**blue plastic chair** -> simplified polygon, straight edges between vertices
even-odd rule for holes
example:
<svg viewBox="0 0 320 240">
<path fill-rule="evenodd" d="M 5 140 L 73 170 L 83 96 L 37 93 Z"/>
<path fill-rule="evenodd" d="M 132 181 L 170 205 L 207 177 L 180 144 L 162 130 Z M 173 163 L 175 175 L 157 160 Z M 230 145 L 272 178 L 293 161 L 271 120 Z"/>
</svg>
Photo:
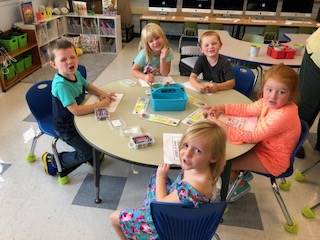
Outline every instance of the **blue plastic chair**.
<svg viewBox="0 0 320 240">
<path fill-rule="evenodd" d="M 242 66 L 237 65 L 233 66 L 233 72 L 235 76 L 235 83 L 236 81 L 235 90 L 236 90 L 248 97 L 252 96 L 251 95 L 256 82 L 257 78 L 251 69 L 247 67 L 243 66 Z"/>
<path fill-rule="evenodd" d="M 87 78 L 87 74 L 86 67 L 83 65 L 81 65 L 79 64 L 77 69 L 85 79 Z"/>
<path fill-rule="evenodd" d="M 56 148 L 56 144 L 59 138 L 53 127 L 52 110 L 52 99 L 51 90 L 52 80 L 45 80 L 35 84 L 27 91 L 26 96 L 26 100 L 30 110 L 37 122 L 39 127 L 40 131 L 33 139 L 30 151 L 26 157 L 27 162 L 33 162 L 37 159 L 34 153 L 37 141 L 44 133 L 54 138 L 52 142 L 52 151 L 54 155 L 54 159 L 59 173 L 58 182 L 61 184 L 65 184 L 70 181 L 67 176 L 62 176 L 62 167 L 58 157 L 58 153 Z"/>
<path fill-rule="evenodd" d="M 286 224 L 284 226 L 285 230 L 290 233 L 295 233 L 298 231 L 298 227 L 297 223 L 295 223 L 290 215 L 288 210 L 286 206 L 280 193 L 279 187 L 276 181 L 276 179 L 281 179 L 282 183 L 280 183 L 286 185 L 288 184 L 285 179 L 286 178 L 292 175 L 294 171 L 294 165 L 295 157 L 298 151 L 305 141 L 307 139 L 309 131 L 308 125 L 305 121 L 301 120 L 301 134 L 298 142 L 294 150 L 291 155 L 290 159 L 290 163 L 289 167 L 285 172 L 278 176 L 274 176 L 270 174 L 266 174 L 257 172 L 253 172 L 262 175 L 269 178 L 270 180 L 273 191 L 281 209 L 286 220 Z M 244 172 L 241 172 L 236 180 L 228 192 L 227 201 L 230 199 L 234 191 L 237 187 L 241 181 L 244 174 Z"/>
<path fill-rule="evenodd" d="M 215 235 L 216 239 L 221 239 L 215 232 L 222 219 L 226 206 L 225 202 L 208 203 L 203 205 L 198 208 L 180 203 L 155 202 L 151 202 L 151 215 L 160 240 L 209 240 Z"/>
</svg>

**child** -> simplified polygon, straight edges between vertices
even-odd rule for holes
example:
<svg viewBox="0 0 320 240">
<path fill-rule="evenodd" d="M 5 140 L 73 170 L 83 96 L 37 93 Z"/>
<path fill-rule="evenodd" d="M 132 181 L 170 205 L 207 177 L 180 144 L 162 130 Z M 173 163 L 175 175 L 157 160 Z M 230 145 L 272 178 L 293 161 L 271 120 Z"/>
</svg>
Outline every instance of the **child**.
<svg viewBox="0 0 320 240">
<path fill-rule="evenodd" d="M 297 94 L 298 75 L 293 69 L 283 64 L 279 64 L 271 67 L 265 74 L 262 84 L 262 98 L 250 104 L 230 104 L 208 107 L 205 110 L 205 115 L 226 130 L 228 138 L 231 142 L 254 143 L 258 143 L 252 150 L 232 161 L 232 169 L 231 180 L 235 179 L 240 170 L 244 170 L 255 171 L 276 176 L 280 175 L 288 169 L 290 162 L 290 157 L 298 141 L 301 130 L 301 126 L 297 106 L 294 102 Z M 234 128 L 223 123 L 217 118 L 223 113 L 230 115 L 245 116 L 256 116 L 258 120 L 256 127 L 252 132 Z M 247 181 L 242 181 L 230 200 L 233 201 L 242 196 L 250 190 L 250 186 Z M 247 178 L 251 178 L 250 174 Z"/>
<path fill-rule="evenodd" d="M 60 138 L 76 150 L 72 152 L 65 152 L 59 153 L 59 159 L 61 160 L 62 168 L 70 172 L 72 170 L 81 164 L 87 161 L 91 163 L 93 158 L 92 147 L 82 139 L 76 130 L 73 121 L 74 115 L 78 116 L 92 113 L 96 108 L 103 107 L 107 107 L 114 99 L 114 93 L 107 93 L 99 89 L 86 81 L 77 69 L 78 67 L 78 59 L 73 44 L 65 39 L 61 39 L 56 41 L 49 49 L 50 65 L 58 71 L 53 78 L 52 87 L 52 106 L 54 125 L 56 131 Z M 80 105 L 84 99 L 86 90 L 91 94 L 93 94 L 99 97 L 100 101 L 92 104 L 84 105 Z M 46 164 L 52 160 L 53 158 L 52 154 L 46 153 L 42 157 L 46 170 L 47 168 Z"/>
<path fill-rule="evenodd" d="M 127 209 L 113 212 L 110 217 L 111 222 L 117 233 L 121 239 L 157 239 L 158 237 L 150 212 L 150 202 L 155 201 L 190 203 L 197 207 L 215 200 L 215 184 L 224 168 L 225 162 L 226 136 L 224 131 L 216 124 L 209 121 L 200 121 L 189 128 L 184 135 L 181 140 L 179 148 L 179 153 L 182 171 L 173 183 L 168 177 L 170 165 L 163 163 L 157 169 L 156 175 L 152 175 L 148 186 L 148 190 L 146 198 L 144 202 L 144 207 L 136 209 Z"/>
<path fill-rule="evenodd" d="M 219 34 L 213 31 L 207 31 L 201 35 L 199 44 L 203 55 L 199 56 L 196 62 L 189 79 L 193 87 L 197 89 L 202 93 L 214 93 L 218 91 L 232 89 L 235 85 L 234 75 L 230 64 L 226 57 L 219 55 L 219 51 L 222 47 L 222 43 Z M 198 77 L 202 72 L 203 76 L 203 81 L 199 80 Z"/>
<path fill-rule="evenodd" d="M 153 23 L 149 23 L 142 29 L 141 34 L 141 39 L 139 48 L 140 50 L 137 56 L 135 57 L 134 62 L 132 69 L 132 73 L 136 78 L 144 80 L 149 84 L 152 84 L 154 81 L 154 76 L 157 75 L 167 76 L 169 74 L 171 66 L 171 62 L 173 59 L 173 51 L 169 48 L 168 41 L 164 32 L 159 25 Z"/>
</svg>

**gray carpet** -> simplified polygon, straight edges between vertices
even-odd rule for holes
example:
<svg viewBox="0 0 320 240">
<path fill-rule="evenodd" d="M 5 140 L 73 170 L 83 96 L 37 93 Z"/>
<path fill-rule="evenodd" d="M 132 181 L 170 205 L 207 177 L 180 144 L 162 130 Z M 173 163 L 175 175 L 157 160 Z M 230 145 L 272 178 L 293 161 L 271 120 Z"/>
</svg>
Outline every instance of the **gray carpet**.
<svg viewBox="0 0 320 240">
<path fill-rule="evenodd" d="M 85 54 L 79 57 L 79 63 L 85 66 L 87 70 L 87 80 L 90 82 L 94 81 L 107 66 L 115 59 L 116 55 L 114 54 Z M 23 78 L 22 82 L 29 83 L 35 83 L 44 80 L 52 79 L 53 75 L 55 74 L 56 70 L 54 69 L 48 64 L 48 65 L 44 66 L 24 79 Z"/>
</svg>

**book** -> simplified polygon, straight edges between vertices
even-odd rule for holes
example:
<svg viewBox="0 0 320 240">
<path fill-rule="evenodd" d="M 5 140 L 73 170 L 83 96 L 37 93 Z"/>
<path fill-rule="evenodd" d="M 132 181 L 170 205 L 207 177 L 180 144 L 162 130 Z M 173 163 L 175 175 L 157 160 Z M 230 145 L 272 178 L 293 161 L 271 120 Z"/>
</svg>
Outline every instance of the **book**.
<svg viewBox="0 0 320 240">
<path fill-rule="evenodd" d="M 28 1 L 30 2 L 25 2 L 21 3 L 21 11 L 24 23 L 26 24 L 30 24 L 34 23 L 34 15 L 33 10 L 32 1 Z"/>
</svg>

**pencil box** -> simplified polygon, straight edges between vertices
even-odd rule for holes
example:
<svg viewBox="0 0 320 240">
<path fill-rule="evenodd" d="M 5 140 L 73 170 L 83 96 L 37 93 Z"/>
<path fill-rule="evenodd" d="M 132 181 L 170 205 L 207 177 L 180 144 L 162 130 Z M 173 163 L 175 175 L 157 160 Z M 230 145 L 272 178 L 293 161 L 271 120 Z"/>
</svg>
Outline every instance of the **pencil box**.
<svg viewBox="0 0 320 240">
<path fill-rule="evenodd" d="M 184 85 L 178 84 L 164 84 L 156 87 L 158 88 L 152 87 L 151 92 L 151 107 L 153 111 L 181 111 L 185 110 L 188 99 L 188 97 L 183 86 Z"/>
</svg>

